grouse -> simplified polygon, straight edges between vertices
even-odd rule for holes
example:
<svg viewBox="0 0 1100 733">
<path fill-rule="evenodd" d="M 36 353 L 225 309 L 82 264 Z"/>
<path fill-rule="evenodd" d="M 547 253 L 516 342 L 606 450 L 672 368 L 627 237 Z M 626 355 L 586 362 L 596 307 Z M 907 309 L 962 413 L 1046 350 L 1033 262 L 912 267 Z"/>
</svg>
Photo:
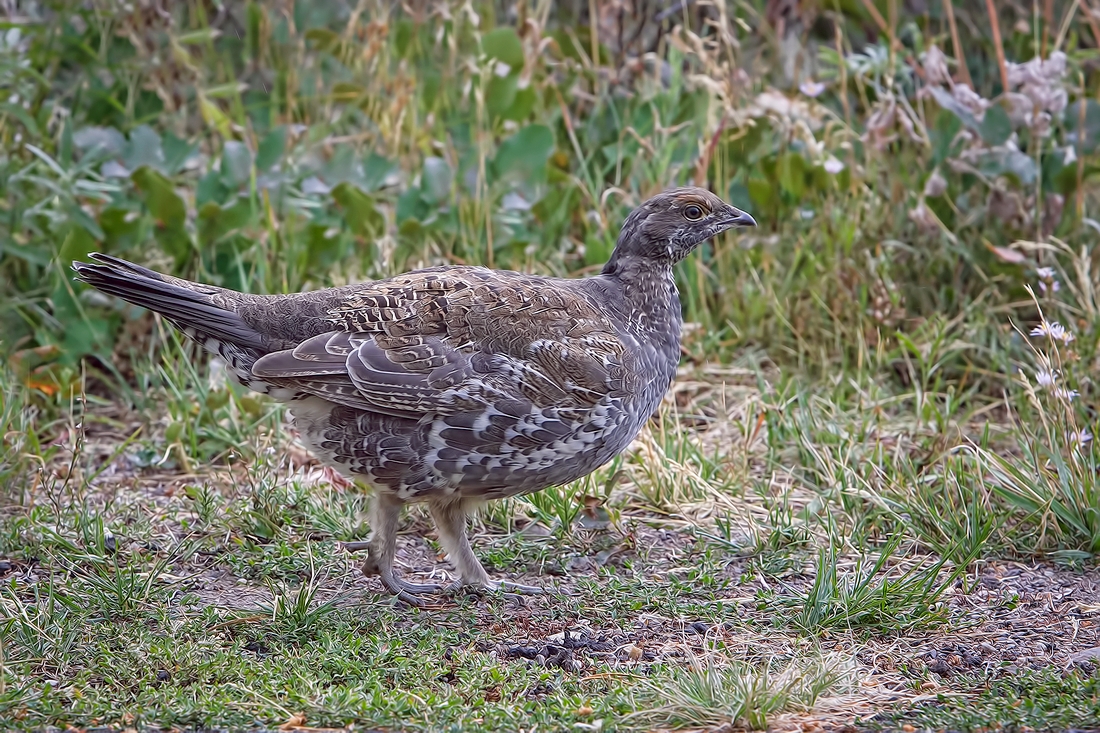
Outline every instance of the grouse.
<svg viewBox="0 0 1100 733">
<path fill-rule="evenodd" d="M 247 294 L 168 276 L 105 254 L 91 254 L 94 264 L 73 262 L 78 279 L 105 293 L 161 314 L 189 337 L 225 361 L 228 374 L 245 387 L 287 404 L 302 440 L 320 461 L 373 489 L 370 539 L 354 548 L 369 550 L 362 572 L 378 575 L 387 590 L 411 605 L 423 605 L 421 594 L 455 590 L 464 586 L 536 594 L 539 588 L 491 580 L 472 550 L 466 534 L 466 514 L 480 501 L 527 494 L 580 479 L 625 450 L 656 410 L 673 379 L 679 359 L 682 313 L 672 267 L 701 243 L 730 228 L 756 225 L 754 218 L 701 188 L 674 188 L 651 198 L 627 215 L 611 257 L 598 276 L 564 279 L 468 266 L 437 266 L 378 281 L 287 295 Z M 416 584 L 396 576 L 393 568 L 397 527 L 403 504 L 426 501 L 443 546 L 460 577 L 450 585 Z"/>
</svg>

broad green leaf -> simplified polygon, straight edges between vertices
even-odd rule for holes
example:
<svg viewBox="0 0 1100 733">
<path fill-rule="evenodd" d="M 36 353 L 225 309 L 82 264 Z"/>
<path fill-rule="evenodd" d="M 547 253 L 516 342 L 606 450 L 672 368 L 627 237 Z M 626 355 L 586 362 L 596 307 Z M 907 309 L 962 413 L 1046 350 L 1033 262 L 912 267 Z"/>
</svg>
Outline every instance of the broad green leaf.
<svg viewBox="0 0 1100 733">
<path fill-rule="evenodd" d="M 482 49 L 487 56 L 500 61 L 508 65 L 514 74 L 523 68 L 524 61 L 523 44 L 513 28 L 502 27 L 493 30 L 485 34 L 482 39 Z"/>
<path fill-rule="evenodd" d="M 187 162 L 198 150 L 198 144 L 181 139 L 170 132 L 165 132 L 161 141 L 164 158 L 165 172 L 170 175 L 179 172 Z"/>
<path fill-rule="evenodd" d="M 344 182 L 335 187 L 332 192 L 333 197 L 344 211 L 344 217 L 352 231 L 363 238 L 374 238 L 380 235 L 384 228 L 384 218 L 377 210 L 374 199 L 349 182 Z"/>
<path fill-rule="evenodd" d="M 226 186 L 235 189 L 248 183 L 251 177 L 252 163 L 252 154 L 243 143 L 233 140 L 228 140 L 224 143 L 220 166 L 223 181 Z"/>
<path fill-rule="evenodd" d="M 775 193 L 774 189 L 770 182 L 763 176 L 751 176 L 746 184 L 750 199 L 754 206 L 763 209 L 771 209 L 774 203 Z"/>
<path fill-rule="evenodd" d="M 412 221 L 418 221 L 427 216 L 428 210 L 426 205 L 420 194 L 416 189 L 410 188 L 397 198 L 395 216 L 401 232 L 405 235 L 405 223 Z"/>
<path fill-rule="evenodd" d="M 274 168 L 280 161 L 284 153 L 287 140 L 287 130 L 285 126 L 279 126 L 270 132 L 259 144 L 256 157 L 256 169 L 262 172 Z"/>
<path fill-rule="evenodd" d="M 88 230 L 81 226 L 74 226 L 70 230 L 62 244 L 58 256 L 58 260 L 63 267 L 67 266 L 75 260 L 86 261 L 89 253 L 98 249 L 96 240 Z"/>
<path fill-rule="evenodd" d="M 398 168 L 392 161 L 372 151 L 367 157 L 363 165 L 363 179 L 365 191 L 373 191 L 382 187 L 387 178 Z"/>
<path fill-rule="evenodd" d="M 805 190 L 805 175 L 806 163 L 801 154 L 794 152 L 788 152 L 779 159 L 777 166 L 777 173 L 780 185 L 785 192 L 796 200 L 801 200 Z"/>
<path fill-rule="evenodd" d="M 1018 150 L 999 149 L 985 152 L 979 159 L 978 168 L 983 174 L 992 177 L 1007 175 L 1013 177 L 1022 185 L 1029 185 L 1034 183 L 1038 171 L 1034 160 L 1026 154 Z"/>
<path fill-rule="evenodd" d="M 137 211 L 121 208 L 111 207 L 102 211 L 99 217 L 99 223 L 104 232 L 104 240 L 108 251 L 125 251 L 133 248 L 143 240 L 144 221 Z"/>
<path fill-rule="evenodd" d="M 505 119 L 519 122 L 528 118 L 533 111 L 537 100 L 537 95 L 535 89 L 531 86 L 521 88 L 517 89 L 513 102 L 501 115 Z"/>
<path fill-rule="evenodd" d="M 509 110 L 516 101 L 518 85 L 518 77 L 511 75 L 503 77 L 493 76 L 486 85 L 485 100 L 486 107 L 492 117 L 501 117 Z"/>
<path fill-rule="evenodd" d="M 526 183 L 540 182 L 545 180 L 547 162 L 553 152 L 555 143 L 553 133 L 549 127 L 539 124 L 534 124 L 526 127 L 501 143 L 492 165 L 494 172 L 498 177 Z"/>
<path fill-rule="evenodd" d="M 135 170 L 144 166 L 148 166 L 165 173 L 165 158 L 162 147 L 160 135 L 147 125 L 143 125 L 138 127 L 131 132 L 129 142 L 124 159 L 125 167 L 131 170 Z"/>
<path fill-rule="evenodd" d="M 1076 146 L 1078 156 L 1094 153 L 1100 143 L 1100 103 L 1091 98 L 1083 101 L 1078 101 L 1068 106 L 1064 112 L 1064 123 L 1068 133 L 1066 141 Z"/>
<path fill-rule="evenodd" d="M 449 198 L 453 174 L 447 161 L 439 157 L 429 157 L 425 159 L 422 171 L 420 187 L 421 195 L 425 202 L 435 205 L 439 205 L 443 203 Z"/>
<path fill-rule="evenodd" d="M 979 133 L 984 141 L 990 145 L 997 146 L 1003 144 L 1010 136 L 1012 132 L 1012 123 L 1005 109 L 998 104 L 994 104 L 986 110 L 979 127 Z"/>
<path fill-rule="evenodd" d="M 956 115 L 946 110 L 941 110 L 936 116 L 934 125 L 930 133 L 933 146 L 933 161 L 935 165 L 940 165 L 953 154 L 953 149 L 960 144 L 958 140 L 958 134 L 962 127 L 963 123 Z"/>
<path fill-rule="evenodd" d="M 160 225 L 170 229 L 182 229 L 186 219 L 186 207 L 184 201 L 178 196 L 170 182 L 162 175 L 150 167 L 144 166 L 133 172 L 131 177 L 135 185 L 144 195 L 146 205 L 150 212 Z"/>
<path fill-rule="evenodd" d="M 127 144 L 125 137 L 115 128 L 90 126 L 82 128 L 74 133 L 73 140 L 77 148 L 86 154 L 99 150 L 112 156 L 122 156 L 126 148 Z"/>
<path fill-rule="evenodd" d="M 253 215 L 252 205 L 246 197 L 239 197 L 231 205 L 224 207 L 212 202 L 204 204 L 198 211 L 198 236 L 201 244 L 213 244 L 226 235 L 248 225 Z"/>
<path fill-rule="evenodd" d="M 199 180 L 195 190 L 195 197 L 196 205 L 200 207 L 209 202 L 221 203 L 226 202 L 230 194 L 230 190 L 224 185 L 219 171 L 212 168 Z"/>
<path fill-rule="evenodd" d="M 413 21 L 406 18 L 397 21 L 394 26 L 394 48 L 399 58 L 405 58 L 408 54 L 413 37 L 415 28 Z"/>
</svg>

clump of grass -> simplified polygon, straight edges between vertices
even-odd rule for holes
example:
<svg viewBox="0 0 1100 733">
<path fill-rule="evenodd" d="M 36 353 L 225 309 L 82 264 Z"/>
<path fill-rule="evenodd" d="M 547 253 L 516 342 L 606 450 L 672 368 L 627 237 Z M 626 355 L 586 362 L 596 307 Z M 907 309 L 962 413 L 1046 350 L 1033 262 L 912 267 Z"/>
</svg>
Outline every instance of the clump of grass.
<svg viewBox="0 0 1100 733">
<path fill-rule="evenodd" d="M 724 725 L 755 730 L 767 729 L 769 716 L 782 712 L 809 711 L 824 695 L 837 692 L 850 681 L 850 665 L 836 658 L 807 658 L 790 661 L 785 667 L 774 669 L 769 665 L 757 666 L 735 661 L 720 665 L 712 655 L 702 659 L 693 656 L 688 667 L 667 669 L 642 683 L 636 693 L 637 711 L 626 719 L 661 728 L 710 728 Z"/>
<path fill-rule="evenodd" d="M 979 465 L 990 474 L 990 488 L 1001 500 L 1025 517 L 1023 524 L 1032 531 L 1033 551 L 1073 551 L 1095 555 L 1100 553 L 1100 454 L 1093 440 L 1089 411 L 1080 408 L 1079 392 L 1093 387 L 1087 367 L 1082 371 L 1075 330 L 1047 317 L 1044 306 L 1073 312 L 1057 299 L 1061 284 L 1053 268 L 1040 268 L 1037 274 L 1042 298 L 1030 290 L 1039 321 L 1027 334 L 1032 358 L 1029 364 L 1020 364 L 1017 383 L 1022 398 L 1013 432 L 1016 450 L 1011 453 L 976 448 Z M 1088 278 L 1090 257 L 1083 252 L 1078 265 L 1078 273 Z M 1082 291 L 1078 291 L 1078 304 L 1095 307 Z"/>
<path fill-rule="evenodd" d="M 966 570 L 966 564 L 941 578 L 947 560 L 943 558 L 929 564 L 916 564 L 900 574 L 894 573 L 888 563 L 898 555 L 901 538 L 896 536 L 882 548 L 873 562 L 858 558 L 853 569 L 845 571 L 840 570 L 841 558 L 833 546 L 819 551 L 813 585 L 807 590 L 788 593 L 776 602 L 787 611 L 787 620 L 806 633 L 816 635 L 827 629 L 861 630 L 878 633 L 895 633 L 914 628 L 940 625 L 948 620 L 947 609 L 938 603 L 942 596 Z"/>
</svg>

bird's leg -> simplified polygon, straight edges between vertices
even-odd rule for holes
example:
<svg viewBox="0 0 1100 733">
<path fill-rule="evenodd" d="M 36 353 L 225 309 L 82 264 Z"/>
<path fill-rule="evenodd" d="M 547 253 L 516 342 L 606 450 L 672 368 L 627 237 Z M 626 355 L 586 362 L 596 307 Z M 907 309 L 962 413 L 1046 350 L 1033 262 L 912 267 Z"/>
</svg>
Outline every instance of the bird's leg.
<svg viewBox="0 0 1100 733">
<path fill-rule="evenodd" d="M 519 594 L 539 594 L 543 592 L 541 588 L 523 585 L 507 581 L 492 581 L 473 551 L 467 535 L 466 519 L 468 502 L 461 500 L 429 502 L 429 509 L 436 525 L 440 543 L 459 574 L 459 579 L 446 590 L 457 590 L 464 587 L 494 591 L 501 590 Z"/>
<path fill-rule="evenodd" d="M 384 586 L 392 593 L 410 605 L 421 606 L 425 604 L 424 600 L 415 594 L 441 591 L 443 587 L 435 584 L 418 584 L 405 581 L 395 576 L 393 566 L 395 556 L 397 527 L 402 505 L 401 501 L 389 494 L 378 491 L 372 505 L 370 521 L 372 533 L 367 543 L 368 555 L 361 568 L 364 575 L 378 575 Z"/>
</svg>

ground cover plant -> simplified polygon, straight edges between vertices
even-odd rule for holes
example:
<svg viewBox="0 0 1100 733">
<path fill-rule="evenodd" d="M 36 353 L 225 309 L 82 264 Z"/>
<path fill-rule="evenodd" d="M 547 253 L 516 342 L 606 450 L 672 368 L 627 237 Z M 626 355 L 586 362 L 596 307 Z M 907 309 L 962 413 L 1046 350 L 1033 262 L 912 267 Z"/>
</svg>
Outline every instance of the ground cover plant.
<svg viewBox="0 0 1100 733">
<path fill-rule="evenodd" d="M 56 0 L 4 4 L 0 41 L 0 728 L 342 728 L 396 730 L 1014 730 L 1096 728 L 1100 657 L 1100 495 L 1096 441 L 1100 172 L 1100 5 L 1095 0 L 780 2 L 305 2 Z M 474 524 L 475 546 L 490 572 L 553 589 L 526 602 L 466 595 L 424 610 L 398 606 L 340 544 L 366 538 L 366 496 L 319 468 L 295 441 L 280 408 L 227 384 L 221 367 L 149 315 L 74 285 L 68 263 L 100 250 L 176 274 L 252 292 L 285 292 L 381 277 L 433 263 L 473 263 L 557 275 L 589 275 L 606 261 L 625 212 L 663 187 L 703 184 L 754 215 L 761 227 L 708 243 L 676 270 L 687 322 L 680 375 L 663 408 L 628 452 L 580 483 L 486 506 Z M 426 515 L 413 511 L 398 548 L 405 575 L 424 579 L 441 567 Z"/>
</svg>

